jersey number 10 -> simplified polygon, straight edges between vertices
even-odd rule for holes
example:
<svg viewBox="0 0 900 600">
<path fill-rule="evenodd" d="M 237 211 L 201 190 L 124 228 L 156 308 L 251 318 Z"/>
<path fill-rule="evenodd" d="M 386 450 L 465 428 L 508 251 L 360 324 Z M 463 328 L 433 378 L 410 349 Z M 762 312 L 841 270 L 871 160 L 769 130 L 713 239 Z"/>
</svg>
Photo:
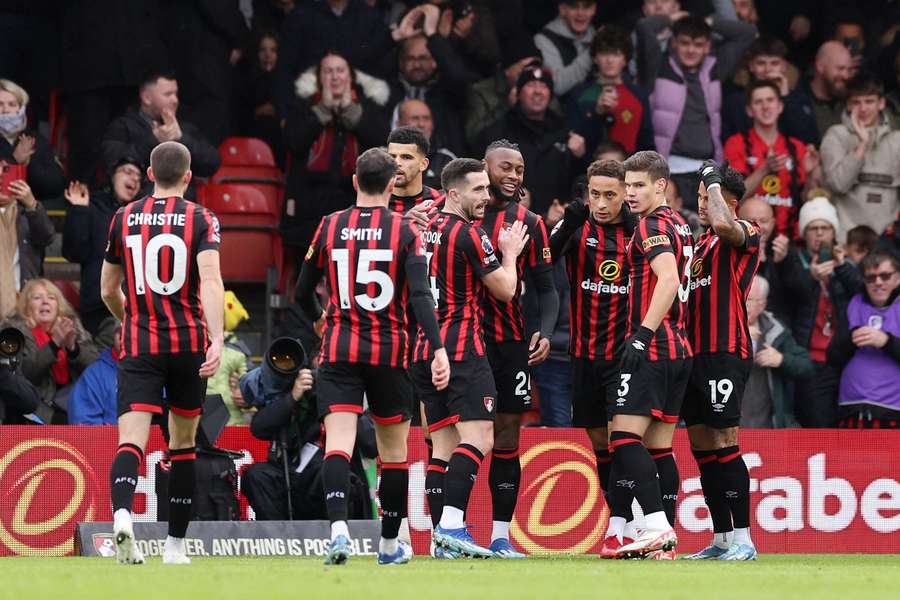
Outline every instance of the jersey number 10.
<svg viewBox="0 0 900 600">
<path fill-rule="evenodd" d="M 131 253 L 135 280 L 135 294 L 140 295 L 145 295 L 145 285 L 153 292 L 160 295 L 172 295 L 178 292 L 185 283 L 187 270 L 187 249 L 183 240 L 178 236 L 168 233 L 162 233 L 154 236 L 148 240 L 145 248 L 142 247 L 142 236 L 138 234 L 126 236 L 126 245 Z M 161 281 L 160 274 L 159 258 L 161 251 L 165 248 L 171 249 L 173 257 L 171 278 L 165 282 Z"/>
</svg>

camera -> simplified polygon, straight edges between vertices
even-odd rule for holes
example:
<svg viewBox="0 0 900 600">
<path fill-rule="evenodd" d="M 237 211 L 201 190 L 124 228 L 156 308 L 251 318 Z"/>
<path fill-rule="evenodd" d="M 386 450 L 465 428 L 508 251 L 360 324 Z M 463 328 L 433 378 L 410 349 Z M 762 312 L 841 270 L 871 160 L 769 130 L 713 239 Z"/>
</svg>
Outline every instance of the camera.
<svg viewBox="0 0 900 600">
<path fill-rule="evenodd" d="M 4 367 L 11 371 L 15 371 L 19 363 L 19 356 L 24 346 L 24 336 L 17 328 L 9 327 L 0 331 L 0 367 Z"/>
<path fill-rule="evenodd" d="M 302 344 L 298 339 L 289 337 L 281 337 L 273 341 L 266 352 L 262 364 L 242 377 L 240 381 L 241 392 L 248 405 L 260 408 L 268 404 L 277 397 L 290 392 L 299 371 L 307 365 L 307 354 Z"/>
</svg>

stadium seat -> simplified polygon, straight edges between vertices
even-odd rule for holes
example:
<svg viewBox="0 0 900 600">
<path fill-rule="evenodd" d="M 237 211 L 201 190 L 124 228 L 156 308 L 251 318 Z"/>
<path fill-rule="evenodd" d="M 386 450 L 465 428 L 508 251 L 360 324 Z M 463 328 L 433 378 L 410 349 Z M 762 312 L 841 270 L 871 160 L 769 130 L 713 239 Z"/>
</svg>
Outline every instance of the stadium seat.
<svg viewBox="0 0 900 600">
<path fill-rule="evenodd" d="M 252 184 L 265 194 L 273 199 L 280 213 L 283 204 L 284 186 L 284 175 L 276 165 L 271 148 L 263 140 L 247 137 L 229 137 L 224 140 L 219 148 L 221 163 L 219 170 L 208 181 L 216 184 L 235 183 Z"/>
<path fill-rule="evenodd" d="M 80 309 L 80 292 L 78 286 L 73 281 L 65 280 L 52 280 L 52 283 L 58 287 L 65 298 L 76 312 L 77 313 Z"/>
<path fill-rule="evenodd" d="M 229 282 L 240 283 L 267 282 L 267 268 L 274 267 L 279 275 L 283 269 L 283 253 L 278 229 L 279 213 L 273 199 L 250 184 L 221 184 L 209 183 L 200 189 L 198 196 L 199 202 L 214 212 L 219 220 L 222 232 L 221 259 L 223 279 Z"/>
</svg>

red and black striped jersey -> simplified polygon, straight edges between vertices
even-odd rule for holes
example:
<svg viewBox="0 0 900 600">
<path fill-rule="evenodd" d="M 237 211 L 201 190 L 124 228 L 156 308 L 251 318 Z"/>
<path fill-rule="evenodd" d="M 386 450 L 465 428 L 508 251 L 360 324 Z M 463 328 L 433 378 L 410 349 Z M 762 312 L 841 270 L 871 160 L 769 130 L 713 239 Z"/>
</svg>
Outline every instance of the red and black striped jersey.
<svg viewBox="0 0 900 600">
<path fill-rule="evenodd" d="M 149 196 L 119 209 L 111 222 L 105 261 L 122 266 L 124 278 L 122 286 L 125 298 L 125 310 L 121 336 L 124 356 L 153 355 L 171 353 L 206 352 L 208 338 L 199 295 L 200 285 L 197 255 L 204 250 L 219 250 L 220 230 L 218 219 L 206 208 L 179 197 L 156 198 Z"/>
<path fill-rule="evenodd" d="M 429 261 L 430 283 L 435 300 L 436 312 L 441 337 L 451 361 L 462 361 L 468 351 L 480 356 L 484 355 L 485 349 L 482 326 L 482 315 L 479 299 L 484 291 L 481 277 L 501 267 L 488 236 L 481 228 L 455 214 L 440 212 L 420 235 Z M 418 333 L 414 361 L 429 360 L 432 356 L 432 350 L 420 328 Z"/>
<path fill-rule="evenodd" d="M 743 359 L 751 356 L 751 341 L 749 336 L 746 307 L 746 300 L 755 274 L 759 265 L 760 237 L 758 229 L 747 221 L 737 220 L 738 224 L 745 232 L 745 244 L 741 247 L 735 247 L 725 242 L 710 228 L 697 241 L 691 270 L 690 293 L 687 318 L 692 348 L 695 354 L 721 352 L 739 354 Z"/>
<path fill-rule="evenodd" d="M 666 205 L 662 205 L 640 220 L 628 247 L 628 253 L 631 287 L 629 299 L 629 336 L 638 328 L 647 312 L 658 280 L 651 267 L 651 261 L 657 256 L 666 252 L 674 254 L 680 279 L 680 286 L 672 305 L 660 324 L 648 349 L 648 359 L 652 361 L 691 358 L 692 353 L 685 327 L 686 306 L 690 289 L 690 271 L 693 260 L 693 241 L 690 228 L 676 211 Z"/>
<path fill-rule="evenodd" d="M 526 340 L 526 335 L 521 302 L 522 282 L 526 267 L 535 270 L 541 268 L 552 269 L 551 255 L 546 227 L 542 218 L 516 202 L 509 202 L 504 208 L 486 207 L 483 219 L 477 223 L 488 235 L 496 252 L 498 260 L 502 260 L 502 254 L 499 249 L 499 239 L 501 231 L 508 230 L 515 221 L 524 221 L 529 239 L 516 261 L 519 284 L 513 299 L 507 303 L 498 300 L 485 290 L 481 303 L 483 314 L 482 322 L 485 339 L 497 343 Z"/>
<path fill-rule="evenodd" d="M 345 362 L 397 367 L 407 367 L 409 338 L 406 327 L 407 319 L 408 286 L 406 280 L 406 264 L 409 259 L 426 261 L 416 225 L 385 207 L 353 207 L 324 216 L 321 222 L 305 259 L 324 271 L 328 300 L 326 308 L 321 357 L 324 362 Z"/>
<path fill-rule="evenodd" d="M 425 201 L 429 200 L 433 201 L 433 206 L 439 205 L 445 197 L 442 191 L 424 185 L 420 194 L 413 196 L 399 196 L 392 193 L 389 203 L 389 209 L 404 215 L 409 210 Z"/>
<path fill-rule="evenodd" d="M 628 316 L 628 297 L 630 286 L 626 247 L 633 231 L 633 224 L 630 217 L 621 223 L 599 225 L 590 216 L 582 227 L 573 234 L 563 248 L 570 288 L 570 343 L 569 348 L 571 356 L 593 360 L 614 360 L 625 338 Z M 561 228 L 561 221 L 552 235 L 557 235 Z"/>
</svg>

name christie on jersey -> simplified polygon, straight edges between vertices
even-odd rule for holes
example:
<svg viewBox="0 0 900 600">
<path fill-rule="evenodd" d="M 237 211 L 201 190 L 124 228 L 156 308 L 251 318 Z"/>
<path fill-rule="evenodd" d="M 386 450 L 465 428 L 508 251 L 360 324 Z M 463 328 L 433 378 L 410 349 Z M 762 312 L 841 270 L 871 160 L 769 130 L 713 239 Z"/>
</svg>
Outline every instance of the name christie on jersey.
<svg viewBox="0 0 900 600">
<path fill-rule="evenodd" d="M 127 222 L 127 227 L 144 225 L 151 226 L 176 226 L 183 227 L 185 224 L 185 213 L 133 213 L 128 215 Z"/>
<path fill-rule="evenodd" d="M 379 241 L 382 239 L 383 231 L 381 228 L 342 228 L 340 238 L 343 241 L 351 240 L 368 241 Z"/>
</svg>

